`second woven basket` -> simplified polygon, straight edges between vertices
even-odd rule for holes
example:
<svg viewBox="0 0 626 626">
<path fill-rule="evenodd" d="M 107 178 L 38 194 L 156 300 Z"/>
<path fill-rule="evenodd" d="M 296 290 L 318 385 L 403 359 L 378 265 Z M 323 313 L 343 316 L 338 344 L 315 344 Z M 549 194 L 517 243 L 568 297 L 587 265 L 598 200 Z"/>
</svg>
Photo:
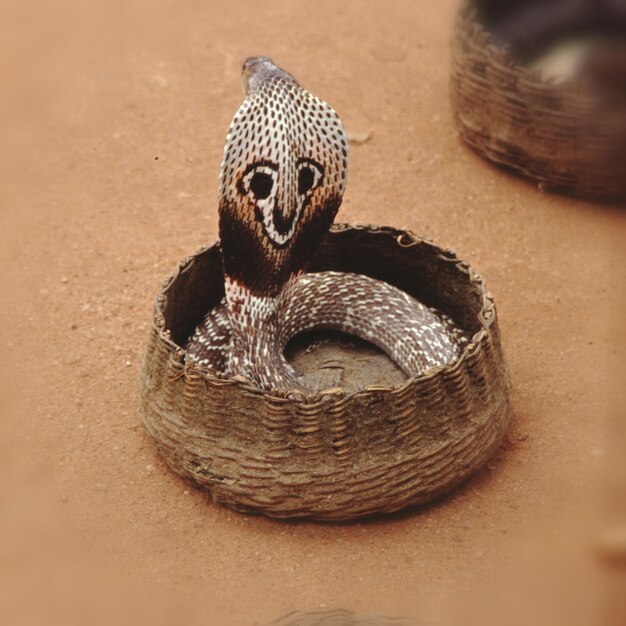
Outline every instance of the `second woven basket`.
<svg viewBox="0 0 626 626">
<path fill-rule="evenodd" d="M 613 75 L 601 77 L 596 71 L 597 81 L 572 79 L 559 84 L 547 80 L 523 62 L 524 52 L 559 36 L 566 25 L 553 17 L 545 3 L 545 19 L 539 19 L 543 14 L 536 8 L 533 21 L 505 28 L 500 22 L 515 25 L 521 3 L 485 2 L 472 2 L 459 13 L 453 40 L 451 95 L 456 124 L 463 139 L 483 157 L 513 170 L 549 189 L 594 198 L 613 199 L 626 198 L 626 97 L 626 46 L 622 47 L 622 66 L 611 60 Z M 612 16 L 609 10 L 599 14 L 593 2 L 582 3 L 583 11 L 571 18 L 570 30 L 577 32 L 585 23 L 594 24 L 594 32 L 614 32 L 618 24 L 626 34 L 626 12 L 622 7 L 620 15 Z M 597 84 L 602 78 L 610 91 L 622 91 L 613 94 L 603 91 Z M 480 12 L 476 6 L 488 6 L 498 11 Z M 524 34 L 515 40 L 513 32 Z"/>
</svg>

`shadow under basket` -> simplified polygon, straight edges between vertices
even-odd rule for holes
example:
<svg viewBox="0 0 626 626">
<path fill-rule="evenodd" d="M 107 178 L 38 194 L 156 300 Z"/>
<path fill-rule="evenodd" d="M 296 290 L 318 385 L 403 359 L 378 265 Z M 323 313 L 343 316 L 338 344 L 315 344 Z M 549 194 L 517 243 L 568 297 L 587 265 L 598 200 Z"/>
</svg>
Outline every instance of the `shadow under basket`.
<svg viewBox="0 0 626 626">
<path fill-rule="evenodd" d="M 365 274 L 387 282 L 447 314 L 465 331 L 469 339 L 458 362 L 431 370 L 398 386 L 369 386 L 352 393 L 336 388 L 314 393 L 301 400 L 283 398 L 260 390 L 242 380 L 214 374 L 185 362 L 184 345 L 205 314 L 223 298 L 224 292 L 220 247 L 216 244 L 183 261 L 158 295 L 141 378 L 144 427 L 164 459 L 175 472 L 209 492 L 211 499 L 236 510 L 283 518 L 306 518 L 329 521 L 346 521 L 378 513 L 390 513 L 443 495 L 483 465 L 501 442 L 510 420 L 510 382 L 501 346 L 494 302 L 480 277 L 453 253 L 417 238 L 409 232 L 383 227 L 335 225 L 323 242 L 308 271 L 332 270 Z"/>
<path fill-rule="evenodd" d="M 626 8 L 618 3 L 603 2 L 601 7 L 592 0 L 581 3 L 547 2 L 503 2 L 499 0 L 473 0 L 459 12 L 453 39 L 451 75 L 451 101 L 457 127 L 463 140 L 481 156 L 536 182 L 547 189 L 595 199 L 618 200 L 626 198 L 626 181 L 624 166 L 626 158 Z M 542 51 L 555 49 L 574 38 L 593 37 L 606 44 L 601 55 L 598 50 L 567 77 L 560 80 L 546 75 L 532 63 Z"/>
</svg>

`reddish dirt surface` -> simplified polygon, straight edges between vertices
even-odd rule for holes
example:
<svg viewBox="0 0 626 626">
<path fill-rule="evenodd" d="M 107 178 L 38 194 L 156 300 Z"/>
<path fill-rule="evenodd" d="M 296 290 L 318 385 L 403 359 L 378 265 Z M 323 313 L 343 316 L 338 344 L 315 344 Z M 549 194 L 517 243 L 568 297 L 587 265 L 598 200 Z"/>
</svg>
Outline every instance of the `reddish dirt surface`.
<svg viewBox="0 0 626 626">
<path fill-rule="evenodd" d="M 594 542 L 620 508 L 606 470 L 620 431 L 609 426 L 623 409 L 623 322 L 626 215 L 623 209 L 540 193 L 534 186 L 487 165 L 460 143 L 452 123 L 448 97 L 449 40 L 454 3 L 402 1 L 375 2 L 231 1 L 33 2 L 5 2 L 0 21 L 1 130 L 0 171 L 1 347 L 0 510 L 0 624 L 192 624 L 246 626 L 262 624 L 291 610 L 342 607 L 356 611 L 410 615 L 427 624 L 610 624 L 611 586 L 619 584 L 595 557 Z M 513 377 L 515 414 L 506 445 L 480 475 L 438 503 L 396 517 L 346 525 L 290 524 L 240 515 L 214 505 L 166 469 L 141 429 L 138 394 L 139 370 L 155 292 L 180 258 L 216 238 L 216 181 L 226 129 L 242 98 L 238 65 L 248 54 L 268 54 L 336 108 L 351 134 L 372 134 L 368 142 L 352 145 L 350 181 L 339 219 L 405 227 L 452 248 L 485 276 L 499 307 L 501 330 Z"/>
</svg>

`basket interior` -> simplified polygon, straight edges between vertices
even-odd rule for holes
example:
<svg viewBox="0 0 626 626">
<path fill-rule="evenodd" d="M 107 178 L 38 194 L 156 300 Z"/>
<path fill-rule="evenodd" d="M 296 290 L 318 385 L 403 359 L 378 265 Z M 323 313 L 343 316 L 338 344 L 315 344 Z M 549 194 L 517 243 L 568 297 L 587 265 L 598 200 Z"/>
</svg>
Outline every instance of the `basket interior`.
<svg viewBox="0 0 626 626">
<path fill-rule="evenodd" d="M 426 305 L 437 308 L 449 316 L 470 336 L 481 329 L 480 315 L 483 301 L 482 284 L 470 280 L 468 270 L 456 262 L 455 256 L 427 243 L 406 246 L 398 243 L 398 239 L 405 236 L 401 231 L 356 229 L 330 231 L 308 268 L 312 272 L 331 270 L 364 274 L 387 282 L 405 291 Z M 223 275 L 220 249 L 217 243 L 184 263 L 179 273 L 164 290 L 164 297 L 160 303 L 166 329 L 170 331 L 171 338 L 178 346 L 184 346 L 206 313 L 224 297 Z"/>
</svg>

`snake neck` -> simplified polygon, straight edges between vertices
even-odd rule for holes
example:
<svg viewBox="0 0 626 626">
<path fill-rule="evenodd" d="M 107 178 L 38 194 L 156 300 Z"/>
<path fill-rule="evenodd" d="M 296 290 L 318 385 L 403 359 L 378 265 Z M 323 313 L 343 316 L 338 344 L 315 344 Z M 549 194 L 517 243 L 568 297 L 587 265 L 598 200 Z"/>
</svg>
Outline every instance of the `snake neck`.
<svg viewBox="0 0 626 626">
<path fill-rule="evenodd" d="M 282 392 L 297 391 L 304 391 L 304 387 L 299 377 L 286 361 L 283 354 L 283 346 L 277 339 L 280 335 L 283 312 L 298 278 L 296 275 L 288 282 L 277 296 L 259 296 L 252 293 L 243 285 L 227 277 L 225 281 L 228 307 L 227 308 L 231 331 L 230 347 L 226 365 L 226 373 L 230 375 L 238 375 L 254 382 L 263 388 Z"/>
</svg>

